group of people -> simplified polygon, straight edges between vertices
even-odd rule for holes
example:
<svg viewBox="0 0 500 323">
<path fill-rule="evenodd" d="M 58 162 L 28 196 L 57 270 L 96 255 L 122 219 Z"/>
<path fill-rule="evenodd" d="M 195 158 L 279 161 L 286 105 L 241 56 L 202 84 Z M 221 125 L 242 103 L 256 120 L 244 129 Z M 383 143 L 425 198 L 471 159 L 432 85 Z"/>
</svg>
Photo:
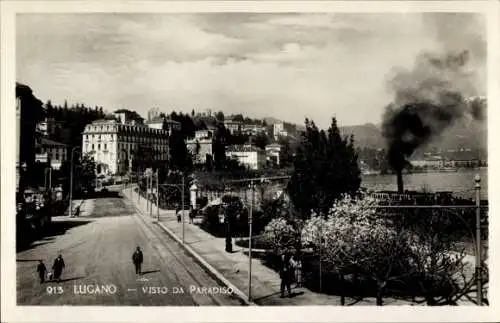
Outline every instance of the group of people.
<svg viewBox="0 0 500 323">
<path fill-rule="evenodd" d="M 285 288 L 288 293 L 288 297 L 292 297 L 291 289 L 291 285 L 294 280 L 296 283 L 296 287 L 302 287 L 302 263 L 299 257 L 290 255 L 290 253 L 286 252 L 280 258 L 281 262 L 281 266 L 279 272 L 281 281 L 280 290 L 281 298 L 285 298 Z"/>
<path fill-rule="evenodd" d="M 56 259 L 55 259 L 52 267 L 52 271 L 48 272 L 46 267 L 42 260 L 39 260 L 39 263 L 37 267 L 37 271 L 39 278 L 40 283 L 43 284 L 46 280 L 49 281 L 55 280 L 59 283 L 60 282 L 62 273 L 65 267 L 65 264 L 61 254 L 60 253 Z"/>
</svg>

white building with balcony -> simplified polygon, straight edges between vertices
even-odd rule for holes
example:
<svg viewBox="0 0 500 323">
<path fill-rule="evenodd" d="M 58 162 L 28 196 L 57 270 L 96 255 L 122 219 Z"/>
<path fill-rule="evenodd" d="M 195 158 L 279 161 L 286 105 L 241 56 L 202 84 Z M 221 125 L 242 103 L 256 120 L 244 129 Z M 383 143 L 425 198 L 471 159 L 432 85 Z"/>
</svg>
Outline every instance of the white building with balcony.
<svg viewBox="0 0 500 323">
<path fill-rule="evenodd" d="M 271 144 L 270 144 L 265 147 L 266 155 L 266 160 L 270 161 L 277 165 L 280 165 L 280 161 L 281 145 L 277 143 L 273 143 Z"/>
<path fill-rule="evenodd" d="M 266 155 L 265 151 L 259 148 L 253 146 L 247 145 L 239 145 L 237 146 L 229 146 L 226 150 L 226 157 L 236 160 L 241 164 L 252 170 L 258 170 L 263 168 L 266 164 Z"/>
<path fill-rule="evenodd" d="M 115 174 L 124 173 L 130 171 L 132 167 L 132 162 L 140 148 L 150 148 L 153 152 L 153 160 L 168 160 L 169 155 L 168 142 L 168 132 L 164 130 L 152 128 L 136 123 L 123 123 L 123 118 L 122 121 L 104 119 L 98 120 L 86 126 L 83 135 L 82 150 L 83 154 L 90 154 L 101 167 L 101 173 L 108 174 Z"/>
</svg>

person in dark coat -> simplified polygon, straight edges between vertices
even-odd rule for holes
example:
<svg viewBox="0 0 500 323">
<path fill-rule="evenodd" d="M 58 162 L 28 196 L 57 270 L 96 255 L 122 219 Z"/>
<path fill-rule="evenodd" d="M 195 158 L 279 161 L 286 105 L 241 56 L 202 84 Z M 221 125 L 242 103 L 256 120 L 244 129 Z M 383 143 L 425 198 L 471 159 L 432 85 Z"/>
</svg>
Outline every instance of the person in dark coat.
<svg viewBox="0 0 500 323">
<path fill-rule="evenodd" d="M 59 284 L 62 273 L 62 272 L 65 267 L 65 264 L 61 254 L 54 260 L 54 263 L 52 267 L 54 274 L 54 278 Z"/>
<path fill-rule="evenodd" d="M 45 277 L 47 270 L 45 265 L 43 262 L 43 260 L 39 260 L 39 264 L 37 266 L 37 272 L 39 276 L 39 280 L 42 285 L 45 281 Z"/>
<path fill-rule="evenodd" d="M 135 268 L 136 274 L 142 275 L 142 270 L 143 254 L 139 246 L 137 246 L 135 252 L 133 253 L 132 260 L 134 264 Z"/>
<path fill-rule="evenodd" d="M 282 262 L 280 271 L 281 287 L 280 285 L 281 298 L 285 297 L 285 286 L 288 292 L 288 297 L 291 297 L 291 284 L 293 280 L 294 270 L 293 262 L 291 258 L 290 254 L 286 253 L 282 255 L 281 262 Z"/>
<path fill-rule="evenodd" d="M 180 212 L 181 208 L 180 209 L 179 205 L 176 206 L 176 210 L 177 222 L 180 223 L 181 221 L 181 216 Z"/>
</svg>

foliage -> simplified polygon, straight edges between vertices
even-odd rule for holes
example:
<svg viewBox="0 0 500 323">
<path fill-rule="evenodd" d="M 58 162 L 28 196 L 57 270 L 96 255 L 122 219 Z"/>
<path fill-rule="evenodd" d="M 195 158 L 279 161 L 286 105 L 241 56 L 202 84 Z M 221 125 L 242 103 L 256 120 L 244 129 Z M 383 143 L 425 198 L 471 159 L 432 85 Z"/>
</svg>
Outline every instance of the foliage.
<svg viewBox="0 0 500 323">
<path fill-rule="evenodd" d="M 191 172 L 193 167 L 193 162 L 190 154 L 186 146 L 182 133 L 178 131 L 173 131 L 169 138 L 169 142 L 170 158 L 169 163 L 170 169 L 182 171 L 187 172 Z"/>
<path fill-rule="evenodd" d="M 195 136 L 196 126 L 193 120 L 189 115 L 189 114 L 178 113 L 174 111 L 168 116 L 173 120 L 178 122 L 182 125 L 180 131 L 183 139 L 192 138 Z"/>
<path fill-rule="evenodd" d="M 295 206 L 301 211 L 305 218 L 309 217 L 311 210 L 319 214 L 326 214 L 334 201 L 346 193 L 353 195 L 358 191 L 361 182 L 360 171 L 357 161 L 357 155 L 355 151 L 353 138 L 341 138 L 335 117 L 333 118 L 331 125 L 327 132 L 318 129 L 314 123 L 306 119 L 305 125 L 306 129 L 302 134 L 302 138 L 297 150 L 293 165 L 294 169 L 288 186 L 288 190 Z"/>
<path fill-rule="evenodd" d="M 73 190 L 75 195 L 77 195 L 84 191 L 91 192 L 95 184 L 96 176 L 96 168 L 97 166 L 95 161 L 91 154 L 86 154 L 78 159 L 78 154 L 75 154 L 75 157 L 73 161 Z M 67 160 L 62 163 L 61 167 L 58 172 L 54 174 L 55 177 L 60 176 L 63 178 L 62 182 L 64 191 L 69 193 L 71 167 L 70 160 Z"/>
<path fill-rule="evenodd" d="M 389 289 L 397 287 L 406 290 L 414 296 L 423 293 L 428 305 L 451 304 L 471 290 L 471 281 L 464 278 L 468 266 L 464 259 L 464 255 L 450 252 L 451 240 L 443 239 L 438 233 L 442 227 L 437 216 L 426 230 L 416 231 L 404 226 L 397 225 L 372 207 L 378 203 L 375 199 L 365 196 L 353 198 L 346 195 L 335 203 L 327 216 L 318 216 L 314 214 L 306 223 L 302 232 L 302 242 L 315 248 L 317 254 L 330 270 L 342 276 L 353 274 L 373 286 L 377 292 L 377 304 L 382 306 L 382 298 Z"/>
<path fill-rule="evenodd" d="M 261 149 L 265 149 L 265 148 L 269 143 L 270 141 L 267 135 L 263 132 L 259 133 L 258 133 L 252 140 L 256 147 L 257 147 Z"/>
<path fill-rule="evenodd" d="M 264 234 L 265 238 L 272 246 L 274 252 L 280 254 L 284 252 L 290 252 L 294 251 L 300 238 L 298 233 L 293 226 L 288 223 L 286 219 L 282 218 L 277 218 L 271 220 L 267 225 L 264 230 Z"/>
</svg>

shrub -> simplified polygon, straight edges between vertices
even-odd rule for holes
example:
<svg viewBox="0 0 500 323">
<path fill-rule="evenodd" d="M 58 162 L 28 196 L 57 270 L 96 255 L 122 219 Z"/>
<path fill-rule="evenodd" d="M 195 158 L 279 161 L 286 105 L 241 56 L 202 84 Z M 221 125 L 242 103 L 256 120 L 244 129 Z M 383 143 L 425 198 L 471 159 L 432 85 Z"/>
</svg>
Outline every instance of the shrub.
<svg viewBox="0 0 500 323">
<path fill-rule="evenodd" d="M 270 221 L 267 225 L 264 230 L 264 235 L 265 239 L 269 242 L 272 247 L 274 252 L 279 254 L 286 251 L 290 252 L 296 250 L 298 246 L 300 249 L 300 242 L 298 233 L 293 227 L 293 226 L 287 223 L 286 219 L 278 218 Z"/>
<path fill-rule="evenodd" d="M 464 290 L 470 288 L 469 282 L 461 274 L 467 269 L 462 255 L 451 257 L 449 239 L 440 239 L 439 232 L 446 224 L 440 223 L 437 217 L 432 218 L 432 224 L 427 231 L 413 231 L 400 226 L 395 226 L 393 222 L 377 212 L 373 207 L 378 202 L 370 197 L 353 198 L 346 196 L 333 205 L 326 217 L 313 216 L 305 225 L 302 231 L 302 242 L 314 247 L 319 258 L 329 267 L 329 271 L 338 273 L 342 277 L 351 273 L 370 285 L 375 286 L 378 305 L 382 305 L 383 294 L 392 286 L 399 286 L 403 288 L 419 286 L 418 290 L 413 287 L 412 294 L 423 293 L 428 304 L 432 305 L 442 302 L 448 303 L 456 301 L 457 297 L 463 296 Z"/>
</svg>

